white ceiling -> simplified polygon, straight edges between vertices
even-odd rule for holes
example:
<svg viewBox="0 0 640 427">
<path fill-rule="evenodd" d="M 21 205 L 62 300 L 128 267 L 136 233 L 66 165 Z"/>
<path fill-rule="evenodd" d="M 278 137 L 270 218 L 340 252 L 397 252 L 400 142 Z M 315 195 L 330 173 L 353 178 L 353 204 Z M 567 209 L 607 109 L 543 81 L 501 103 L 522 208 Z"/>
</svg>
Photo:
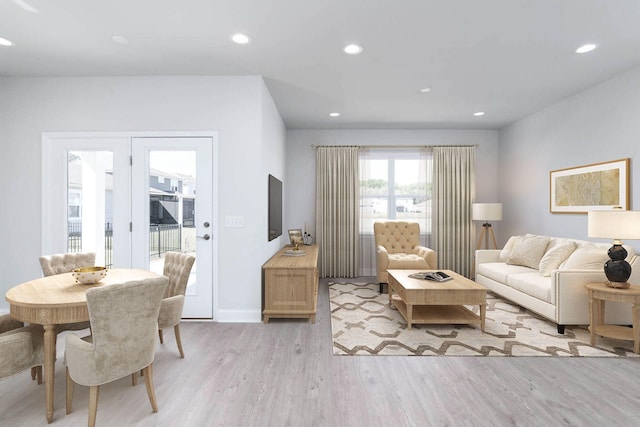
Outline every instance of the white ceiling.
<svg viewBox="0 0 640 427">
<path fill-rule="evenodd" d="M 0 0 L 0 36 L 12 40 L 16 46 L 0 48 L 0 76 L 118 76 L 141 75 L 262 75 L 288 128 L 457 128 L 498 129 L 518 119 L 640 65 L 640 0 L 108 0 Z M 352 57 L 341 52 L 345 44 L 356 42 L 365 47 L 362 54 Z M 228 39 L 235 32 L 247 33 L 253 41 L 241 47 Z M 590 54 L 578 55 L 573 50 L 587 42 L 596 42 L 600 47 Z M 126 46 L 114 43 L 110 37 L 121 34 L 132 42 Z M 423 86 L 433 87 L 428 95 L 417 92 Z M 39 11 L 29 12 L 19 5 L 26 3 Z M 336 119 L 327 115 L 335 110 L 342 114 Z M 475 111 L 486 111 L 484 117 L 473 117 Z"/>
</svg>

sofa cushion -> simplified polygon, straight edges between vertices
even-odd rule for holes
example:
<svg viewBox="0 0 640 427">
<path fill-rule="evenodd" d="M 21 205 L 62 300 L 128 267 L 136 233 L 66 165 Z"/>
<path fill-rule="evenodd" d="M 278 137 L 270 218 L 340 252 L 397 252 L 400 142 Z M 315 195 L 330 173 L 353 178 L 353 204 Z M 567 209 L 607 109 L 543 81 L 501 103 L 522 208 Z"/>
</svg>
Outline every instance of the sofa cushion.
<svg viewBox="0 0 640 427">
<path fill-rule="evenodd" d="M 594 270 L 603 269 L 605 263 L 609 258 L 607 253 L 607 249 L 591 244 L 587 244 L 577 248 L 565 261 L 565 262 L 560 265 L 559 269 L 564 270 L 574 269 L 579 270 Z"/>
<path fill-rule="evenodd" d="M 538 269 L 540 261 L 546 251 L 550 238 L 546 236 L 539 236 L 532 235 L 528 236 L 524 236 L 518 240 L 506 262 L 511 265 L 519 265 L 529 267 L 534 269 Z"/>
<path fill-rule="evenodd" d="M 552 281 L 550 277 L 543 277 L 537 272 L 528 272 L 526 273 L 512 274 L 508 276 L 506 284 L 514 289 L 521 291 L 531 296 L 552 304 L 556 304 L 555 297 L 555 292 L 552 291 Z"/>
<path fill-rule="evenodd" d="M 526 267 L 514 265 L 509 265 L 502 262 L 495 262 L 491 263 L 483 263 L 479 264 L 476 274 L 481 275 L 498 282 L 505 284 L 507 283 L 507 277 L 512 274 L 525 273 L 533 272 L 538 275 L 538 272 Z"/>
<path fill-rule="evenodd" d="M 539 264 L 539 270 L 541 275 L 546 277 L 550 276 L 551 271 L 556 270 L 576 249 L 576 243 L 569 241 L 563 242 L 556 242 L 556 244 L 546 251 Z"/>
<path fill-rule="evenodd" d="M 510 255 L 514 247 L 522 236 L 518 235 L 514 236 L 511 236 L 501 251 L 499 256 L 499 260 L 502 262 L 506 262 Z"/>
</svg>

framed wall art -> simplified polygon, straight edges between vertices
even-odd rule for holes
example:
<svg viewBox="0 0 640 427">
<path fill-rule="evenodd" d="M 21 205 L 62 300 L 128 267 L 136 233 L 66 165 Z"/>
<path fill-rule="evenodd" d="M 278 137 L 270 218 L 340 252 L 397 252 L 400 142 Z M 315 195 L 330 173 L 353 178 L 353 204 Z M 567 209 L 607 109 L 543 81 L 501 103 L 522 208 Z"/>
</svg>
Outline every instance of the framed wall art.
<svg viewBox="0 0 640 427">
<path fill-rule="evenodd" d="M 585 213 L 596 210 L 611 210 L 615 208 L 629 210 L 629 158 L 552 171 L 550 173 L 550 213 Z"/>
</svg>

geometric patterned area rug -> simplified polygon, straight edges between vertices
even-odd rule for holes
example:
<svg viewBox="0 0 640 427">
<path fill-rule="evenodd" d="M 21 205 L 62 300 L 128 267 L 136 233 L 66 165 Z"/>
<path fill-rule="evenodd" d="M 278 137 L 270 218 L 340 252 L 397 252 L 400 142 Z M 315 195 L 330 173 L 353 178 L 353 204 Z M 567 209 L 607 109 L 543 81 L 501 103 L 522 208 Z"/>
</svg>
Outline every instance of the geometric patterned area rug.
<svg viewBox="0 0 640 427">
<path fill-rule="evenodd" d="M 475 356 L 492 356 L 503 357 L 526 356 L 567 357 L 639 357 L 633 351 L 633 342 L 598 337 L 595 346 L 590 346 L 590 335 L 586 326 L 566 327 L 564 334 L 558 334 L 555 324 L 517 305 L 511 303 L 488 292 L 485 327 L 485 332 L 480 331 L 479 325 L 413 325 L 409 331 L 404 319 L 394 306 L 389 304 L 388 294 L 379 294 L 379 284 L 365 283 L 339 283 L 331 282 L 329 288 L 333 350 L 333 355 Z M 478 311 L 478 307 L 467 306 L 471 310 Z"/>
</svg>

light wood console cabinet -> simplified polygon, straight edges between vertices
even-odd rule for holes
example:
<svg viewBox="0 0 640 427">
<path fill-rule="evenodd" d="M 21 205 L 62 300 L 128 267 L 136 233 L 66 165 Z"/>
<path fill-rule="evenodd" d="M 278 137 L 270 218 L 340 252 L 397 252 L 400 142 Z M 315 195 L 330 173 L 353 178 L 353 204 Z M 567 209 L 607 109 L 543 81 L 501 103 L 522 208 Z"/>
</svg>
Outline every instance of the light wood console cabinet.
<svg viewBox="0 0 640 427">
<path fill-rule="evenodd" d="M 300 247 L 306 254 L 302 256 L 285 256 L 284 252 L 293 248 L 289 246 L 285 246 L 263 265 L 263 322 L 267 324 L 270 318 L 309 318 L 314 324 L 317 306 L 318 276 L 317 266 L 318 252 L 317 245 Z"/>
</svg>

